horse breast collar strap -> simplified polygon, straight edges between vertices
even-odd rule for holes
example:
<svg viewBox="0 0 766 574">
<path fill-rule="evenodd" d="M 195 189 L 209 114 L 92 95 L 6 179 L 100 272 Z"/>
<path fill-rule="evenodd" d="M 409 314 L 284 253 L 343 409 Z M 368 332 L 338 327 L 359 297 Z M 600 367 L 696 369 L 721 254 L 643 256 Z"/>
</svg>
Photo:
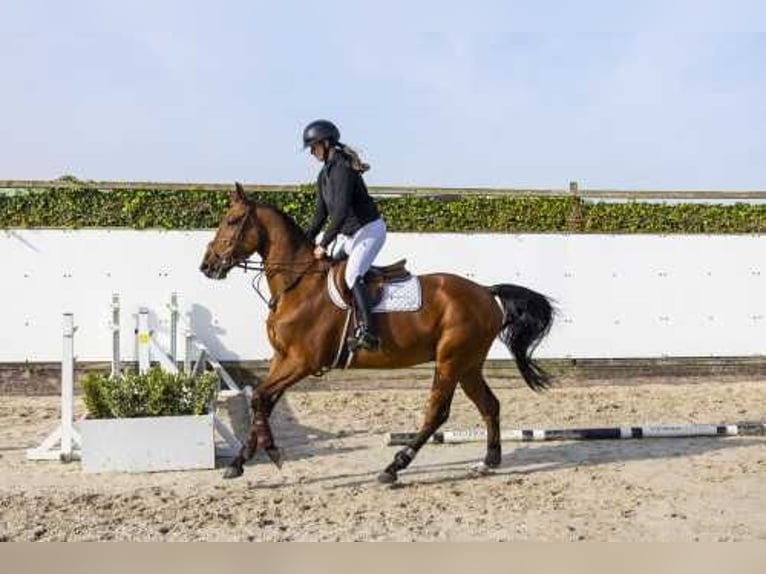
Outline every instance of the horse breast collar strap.
<svg viewBox="0 0 766 574">
<path fill-rule="evenodd" d="M 280 297 L 292 289 L 296 287 L 303 277 L 307 271 L 303 271 L 295 276 L 289 284 L 280 292 L 272 296 L 268 302 L 268 306 L 270 310 L 274 310 L 276 307 Z"/>
</svg>

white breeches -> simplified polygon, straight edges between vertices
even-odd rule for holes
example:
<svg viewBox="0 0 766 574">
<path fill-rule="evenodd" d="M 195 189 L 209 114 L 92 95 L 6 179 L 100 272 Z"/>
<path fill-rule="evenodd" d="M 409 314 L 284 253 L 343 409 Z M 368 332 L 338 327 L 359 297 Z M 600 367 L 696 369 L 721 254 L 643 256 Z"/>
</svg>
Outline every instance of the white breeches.
<svg viewBox="0 0 766 574">
<path fill-rule="evenodd" d="M 385 242 L 387 231 L 383 219 L 379 218 L 362 227 L 352 236 L 338 235 L 335 240 L 329 247 L 328 253 L 333 258 L 344 252 L 349 257 L 345 273 L 345 280 L 348 287 L 352 288 L 357 278 L 364 275 L 370 268 Z M 317 244 L 321 238 L 321 234 L 317 239 Z"/>
</svg>

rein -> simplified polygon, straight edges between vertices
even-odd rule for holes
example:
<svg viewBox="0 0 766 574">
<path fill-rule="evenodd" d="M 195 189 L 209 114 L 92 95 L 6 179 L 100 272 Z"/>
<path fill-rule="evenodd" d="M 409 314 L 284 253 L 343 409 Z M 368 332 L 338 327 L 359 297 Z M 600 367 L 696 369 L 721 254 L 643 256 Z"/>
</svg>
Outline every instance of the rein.
<svg viewBox="0 0 766 574">
<path fill-rule="evenodd" d="M 253 289 L 262 301 L 272 310 L 276 308 L 279 298 L 297 286 L 303 278 L 315 264 L 318 260 L 313 260 L 301 271 L 297 272 L 288 284 L 280 291 L 267 300 L 261 290 L 261 281 L 265 275 L 267 279 L 271 275 L 275 275 L 279 273 L 292 272 L 296 272 L 296 264 L 259 262 L 247 260 L 234 265 L 248 271 L 256 271 L 257 273 L 253 279 L 251 284 Z M 317 270 L 310 273 L 321 273 L 323 270 Z"/>
</svg>

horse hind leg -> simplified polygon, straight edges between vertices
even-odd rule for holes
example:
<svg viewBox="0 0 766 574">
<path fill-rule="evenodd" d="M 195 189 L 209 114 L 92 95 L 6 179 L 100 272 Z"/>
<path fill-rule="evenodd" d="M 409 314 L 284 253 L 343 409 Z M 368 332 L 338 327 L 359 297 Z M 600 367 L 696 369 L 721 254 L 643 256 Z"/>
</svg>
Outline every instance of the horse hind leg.
<svg viewBox="0 0 766 574">
<path fill-rule="evenodd" d="M 415 437 L 409 445 L 396 453 L 392 462 L 378 476 L 378 481 L 385 484 L 395 483 L 398 478 L 398 472 L 408 467 L 420 449 L 430 438 L 433 434 L 449 417 L 451 404 L 457 384 L 457 377 L 448 369 L 441 369 L 437 366 L 425 414 L 425 420 Z"/>
<path fill-rule="evenodd" d="M 486 382 L 480 368 L 473 370 L 461 377 L 460 382 L 461 388 L 478 409 L 485 423 L 487 431 L 487 449 L 484 463 L 485 467 L 494 468 L 499 466 L 502 458 L 499 419 L 500 406 L 498 400 Z"/>
</svg>

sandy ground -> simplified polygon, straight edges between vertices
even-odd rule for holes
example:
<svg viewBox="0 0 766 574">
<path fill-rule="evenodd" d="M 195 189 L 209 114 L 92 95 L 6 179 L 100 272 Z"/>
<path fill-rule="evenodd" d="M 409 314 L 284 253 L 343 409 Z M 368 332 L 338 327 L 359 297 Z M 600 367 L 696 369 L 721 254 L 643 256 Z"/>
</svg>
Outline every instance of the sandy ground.
<svg viewBox="0 0 766 574">
<path fill-rule="evenodd" d="M 221 470 L 143 474 L 82 474 L 79 463 L 27 462 L 23 450 L 39 443 L 57 423 L 57 397 L 0 397 L 0 540 L 620 540 L 766 540 L 766 437 L 748 437 L 505 444 L 502 467 L 489 476 L 475 476 L 469 467 L 483 457 L 483 444 L 427 445 L 394 487 L 378 485 L 374 477 L 391 460 L 396 448 L 384 446 L 385 432 L 414 430 L 419 424 L 426 395 L 423 391 L 386 390 L 289 392 L 275 414 L 275 433 L 288 461 L 280 471 L 258 456 L 239 480 L 223 481 Z M 766 419 L 766 381 L 754 382 L 558 388 L 539 396 L 526 389 L 498 389 L 504 428 L 541 428 L 686 423 L 716 423 Z M 483 424 L 473 406 L 458 392 L 446 429 L 472 428 Z"/>
</svg>

